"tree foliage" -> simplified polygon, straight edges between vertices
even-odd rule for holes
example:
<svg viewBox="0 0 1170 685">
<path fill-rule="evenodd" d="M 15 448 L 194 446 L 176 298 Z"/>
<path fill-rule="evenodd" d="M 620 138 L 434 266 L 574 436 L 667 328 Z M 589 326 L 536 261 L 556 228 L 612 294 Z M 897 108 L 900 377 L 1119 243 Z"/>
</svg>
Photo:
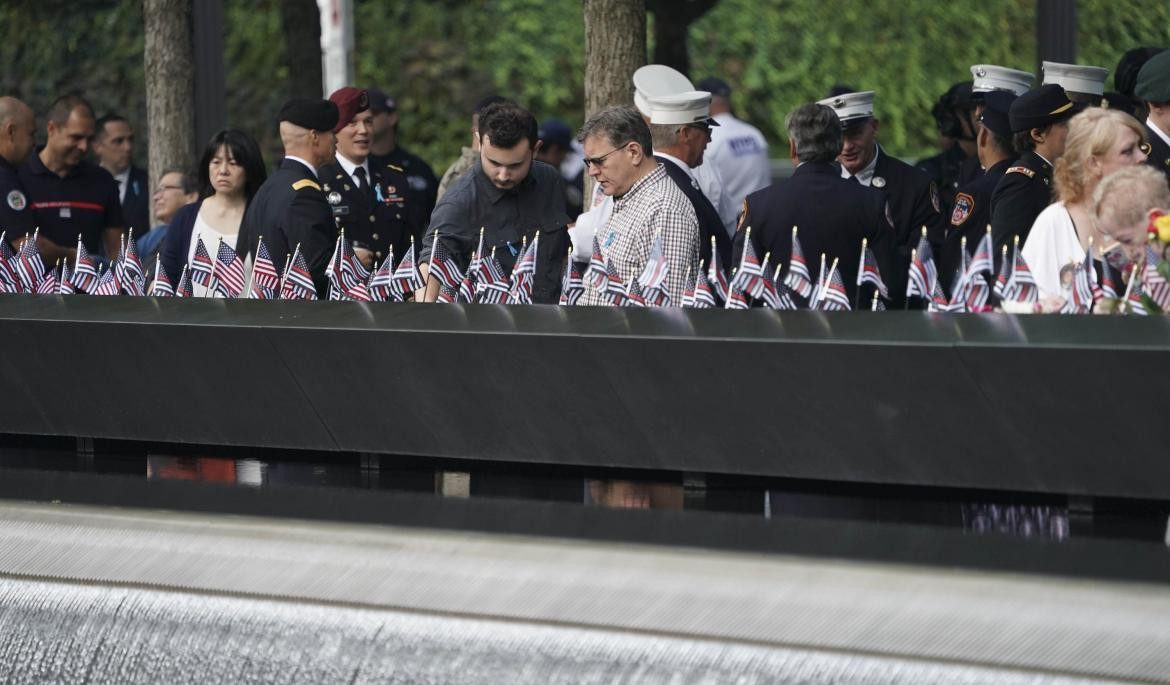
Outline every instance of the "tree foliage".
<svg viewBox="0 0 1170 685">
<path fill-rule="evenodd" d="M 976 6 L 918 0 L 867 2 L 852 0 L 722 0 L 689 27 L 692 76 L 721 75 L 734 86 L 733 104 L 740 115 L 758 125 L 773 143 L 783 142 L 783 115 L 799 104 L 820 98 L 834 82 L 877 91 L 882 142 L 894 153 L 911 156 L 931 153 L 936 138 L 929 107 L 952 83 L 969 77 L 968 66 L 979 61 L 1035 70 L 1035 0 L 988 0 Z M 556 116 L 577 127 L 583 113 L 584 33 L 581 0 L 355 0 L 355 69 L 357 85 L 382 87 L 399 100 L 404 143 L 442 170 L 467 142 L 471 108 L 480 97 L 494 92 L 516 98 L 540 117 Z M 113 109 L 126 114 L 142 133 L 144 112 L 141 1 L 132 0 L 45 0 L 0 3 L 0 92 L 18 95 L 42 112 L 58 94 L 77 90 L 91 98 L 100 114 Z M 287 95 L 288 71 L 278 0 L 225 0 L 228 124 L 254 133 L 271 156 L 277 149 L 273 116 Z M 1139 45 L 1170 45 L 1170 4 L 1135 0 L 1079 0 L 1079 62 L 1113 67 L 1124 50 Z"/>
</svg>

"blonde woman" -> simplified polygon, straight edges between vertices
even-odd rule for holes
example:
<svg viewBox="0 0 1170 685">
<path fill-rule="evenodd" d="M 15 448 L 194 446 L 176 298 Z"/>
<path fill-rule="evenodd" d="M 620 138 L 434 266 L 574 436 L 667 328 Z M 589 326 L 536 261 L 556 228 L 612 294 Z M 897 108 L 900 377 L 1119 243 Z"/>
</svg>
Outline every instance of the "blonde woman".
<svg viewBox="0 0 1170 685">
<path fill-rule="evenodd" d="M 1061 278 L 1063 269 L 1070 264 L 1083 260 L 1091 238 L 1094 246 L 1094 259 L 1100 261 L 1104 236 L 1096 222 L 1092 204 L 1093 192 L 1102 178 L 1119 169 L 1143 163 L 1147 155 L 1146 133 L 1141 124 L 1131 116 L 1120 111 L 1093 107 L 1071 118 L 1064 155 L 1056 162 L 1054 172 L 1055 202 L 1042 211 L 1033 224 L 1022 252 L 1039 286 L 1043 298 L 1063 298 Z"/>
</svg>

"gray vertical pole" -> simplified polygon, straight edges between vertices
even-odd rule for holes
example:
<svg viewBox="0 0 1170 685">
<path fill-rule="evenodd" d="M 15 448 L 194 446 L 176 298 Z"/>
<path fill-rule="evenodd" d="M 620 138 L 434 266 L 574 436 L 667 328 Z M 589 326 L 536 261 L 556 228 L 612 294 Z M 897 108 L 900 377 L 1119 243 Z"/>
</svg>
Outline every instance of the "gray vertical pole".
<svg viewBox="0 0 1170 685">
<path fill-rule="evenodd" d="M 1045 60 L 1066 63 L 1075 63 L 1077 50 L 1077 27 L 1076 0 L 1036 0 L 1037 72 L 1039 76 L 1041 63 Z"/>
<path fill-rule="evenodd" d="M 195 96 L 193 105 L 195 117 L 195 148 L 199 155 L 207 141 L 226 125 L 226 95 L 224 53 L 224 12 L 222 0 L 197 0 L 192 7 L 192 19 L 195 72 Z"/>
</svg>

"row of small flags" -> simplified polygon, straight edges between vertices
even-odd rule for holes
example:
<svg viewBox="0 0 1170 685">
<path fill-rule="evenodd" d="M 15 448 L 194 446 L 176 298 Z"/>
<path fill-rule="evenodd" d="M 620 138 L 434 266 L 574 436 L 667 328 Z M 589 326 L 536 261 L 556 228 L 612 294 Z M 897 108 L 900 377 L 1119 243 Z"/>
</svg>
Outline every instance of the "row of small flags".
<svg viewBox="0 0 1170 685">
<path fill-rule="evenodd" d="M 216 297 L 257 299 L 318 299 L 313 281 L 299 244 L 287 258 L 283 274 L 278 271 L 261 236 L 250 272 L 232 247 L 219 240 L 214 259 L 200 236 L 192 258 L 174 285 L 157 262 L 154 279 L 148 284 L 131 232 L 107 270 L 97 264 L 78 237 L 76 257 L 47 271 L 36 247 L 37 233 L 27 237 L 14 254 L 0 232 L 0 293 L 74 294 L 192 297 L 192 283 L 200 284 Z M 797 227 L 793 227 L 788 272 L 782 280 L 779 260 L 772 268 L 770 252 L 760 260 L 750 240 L 751 227 L 746 228 L 743 253 L 729 280 L 712 242 L 712 262 L 688 275 L 680 307 L 746 309 L 755 301 L 773 309 L 798 309 L 802 299 L 809 310 L 846 311 L 859 305 L 861 285 L 873 285 L 870 309 L 883 310 L 890 296 L 874 254 L 864 239 L 857 273 L 858 301 L 851 306 L 836 258 L 826 271 L 827 256 L 822 253 L 819 274 L 814 282 L 800 243 Z M 964 238 L 950 296 L 944 294 L 925 229 L 911 256 L 906 295 L 927 300 L 929 312 L 983 312 L 994 293 L 999 300 L 1035 304 L 1040 292 L 1015 239 L 1010 260 L 1006 244 L 996 270 L 989 227 L 971 256 Z M 438 303 L 531 304 L 540 232 L 524 245 L 510 275 L 484 244 L 484 229 L 466 271 L 461 270 L 437 234 L 428 267 L 440 285 Z M 566 259 L 559 304 L 578 304 L 587 283 L 613 306 L 666 307 L 673 305 L 666 287 L 669 270 L 660 235 L 655 238 L 643 272 L 625 284 L 594 238 L 588 266 Z M 400 301 L 424 286 L 413 242 L 400 262 L 394 263 L 393 249 L 379 267 L 367 270 L 341 233 L 326 271 L 329 300 Z M 1091 243 L 1082 261 L 1074 265 L 1061 313 L 1088 314 L 1101 299 L 1119 299 L 1118 279 L 1107 260 L 1102 262 L 1103 275 L 1099 283 L 1094 272 Z M 1148 246 L 1141 278 L 1131 278 L 1122 298 L 1129 313 L 1147 315 L 1146 299 L 1165 311 L 1170 308 L 1170 283 L 1157 271 L 1157 254 Z"/>
</svg>

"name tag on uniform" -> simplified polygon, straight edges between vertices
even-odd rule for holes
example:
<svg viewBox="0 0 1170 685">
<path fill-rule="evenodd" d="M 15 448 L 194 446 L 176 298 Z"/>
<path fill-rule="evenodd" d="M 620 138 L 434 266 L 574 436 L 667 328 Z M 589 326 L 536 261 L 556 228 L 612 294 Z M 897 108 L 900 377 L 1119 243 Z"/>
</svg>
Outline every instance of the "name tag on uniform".
<svg viewBox="0 0 1170 685">
<path fill-rule="evenodd" d="M 71 207 L 60 207 L 59 210 L 59 217 L 65 219 L 71 218 Z"/>
</svg>

